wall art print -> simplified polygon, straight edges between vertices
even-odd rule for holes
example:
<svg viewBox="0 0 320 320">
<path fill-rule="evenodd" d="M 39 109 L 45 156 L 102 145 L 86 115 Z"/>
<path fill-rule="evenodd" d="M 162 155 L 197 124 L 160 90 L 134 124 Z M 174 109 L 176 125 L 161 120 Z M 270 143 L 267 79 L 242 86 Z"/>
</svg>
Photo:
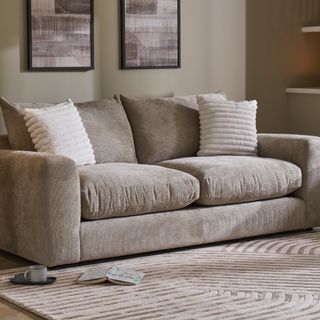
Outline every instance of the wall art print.
<svg viewBox="0 0 320 320">
<path fill-rule="evenodd" d="M 144 69 L 167 68 L 180 68 L 180 0 L 121 0 L 121 69 Z"/>
<path fill-rule="evenodd" d="M 94 68 L 93 31 L 93 0 L 27 0 L 28 22 L 28 64 L 29 70 L 38 71 L 75 70 L 89 70 Z"/>
</svg>

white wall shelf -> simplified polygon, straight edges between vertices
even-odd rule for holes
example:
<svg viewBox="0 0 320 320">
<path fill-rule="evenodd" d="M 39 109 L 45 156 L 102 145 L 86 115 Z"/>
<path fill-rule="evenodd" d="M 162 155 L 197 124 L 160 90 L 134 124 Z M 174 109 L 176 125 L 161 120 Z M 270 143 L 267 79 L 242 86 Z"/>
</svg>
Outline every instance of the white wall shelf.
<svg viewBox="0 0 320 320">
<path fill-rule="evenodd" d="M 319 123 L 320 113 L 320 90 L 319 83 L 315 82 L 309 87 L 295 87 L 287 88 L 286 91 L 288 118 L 288 125 L 290 132 L 295 133 L 320 136 L 320 127 Z M 317 37 L 320 35 L 320 24 L 317 26 L 307 26 L 301 28 L 301 31 L 306 37 L 309 33 L 310 37 L 312 34 Z M 319 41 L 315 38 L 311 38 L 307 41 Z"/>
<path fill-rule="evenodd" d="M 301 94 L 316 95 L 320 95 L 320 87 L 314 87 L 308 88 L 304 87 L 306 88 L 288 88 L 286 89 L 286 93 Z M 302 27 L 301 30 L 302 33 L 320 33 L 320 26 L 310 26 L 306 27 Z"/>
<path fill-rule="evenodd" d="M 301 31 L 303 32 L 301 33 L 311 33 L 320 32 L 320 26 L 312 26 L 308 27 L 302 27 Z"/>
<path fill-rule="evenodd" d="M 287 93 L 304 94 L 309 94 L 320 95 L 320 88 L 287 88 L 286 91 Z"/>
</svg>

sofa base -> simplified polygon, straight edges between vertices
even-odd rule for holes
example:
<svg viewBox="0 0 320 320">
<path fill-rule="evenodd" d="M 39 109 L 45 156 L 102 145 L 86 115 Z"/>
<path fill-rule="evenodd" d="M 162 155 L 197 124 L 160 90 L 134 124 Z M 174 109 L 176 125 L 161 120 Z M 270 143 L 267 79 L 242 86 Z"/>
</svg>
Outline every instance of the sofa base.
<svg viewBox="0 0 320 320">
<path fill-rule="evenodd" d="M 81 261 L 93 260 L 169 249 L 185 247 L 262 235 L 302 229 L 306 229 L 305 216 L 305 202 L 299 198 L 291 197 L 285 197 L 277 199 L 232 205 L 209 207 L 190 207 L 181 210 L 144 215 L 110 219 L 91 222 L 82 222 L 80 231 L 81 251 Z"/>
</svg>

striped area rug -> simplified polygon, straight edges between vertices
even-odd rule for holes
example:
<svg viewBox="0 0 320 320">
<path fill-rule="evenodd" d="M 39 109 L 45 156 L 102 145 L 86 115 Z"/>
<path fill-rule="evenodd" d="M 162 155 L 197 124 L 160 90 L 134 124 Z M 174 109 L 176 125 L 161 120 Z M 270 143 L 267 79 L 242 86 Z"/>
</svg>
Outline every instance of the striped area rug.
<svg viewBox="0 0 320 320">
<path fill-rule="evenodd" d="M 304 233 L 297 233 L 211 246 L 181 251 L 122 260 L 53 271 L 50 274 L 58 277 L 58 281 L 53 285 L 45 287 L 21 287 L 12 285 L 7 281 L 9 274 L 0 276 L 0 297 L 47 319 L 62 320 L 74 319 L 78 320 L 167 319 L 254 320 L 274 319 L 279 320 L 303 320 L 320 319 L 320 232 L 315 231 Z M 128 287 L 105 284 L 86 286 L 76 284 L 75 280 L 82 272 L 115 264 L 145 272 L 146 276 L 141 285 L 134 287 Z"/>
</svg>

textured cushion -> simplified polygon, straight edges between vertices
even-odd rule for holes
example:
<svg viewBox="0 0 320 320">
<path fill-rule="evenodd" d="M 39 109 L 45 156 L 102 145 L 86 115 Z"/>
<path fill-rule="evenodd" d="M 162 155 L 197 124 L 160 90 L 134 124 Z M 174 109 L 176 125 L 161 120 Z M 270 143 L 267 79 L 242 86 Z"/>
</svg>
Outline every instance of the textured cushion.
<svg viewBox="0 0 320 320">
<path fill-rule="evenodd" d="M 196 96 L 177 97 L 165 98 L 130 98 L 121 96 L 121 100 L 126 111 L 133 133 L 138 161 L 144 164 L 153 164 L 165 160 L 196 155 L 199 148 L 199 113 L 196 98 Z M 225 95 L 222 93 L 211 94 L 216 98 L 225 99 Z"/>
<path fill-rule="evenodd" d="M 286 195 L 291 193 L 300 187 L 302 183 L 302 176 L 300 168 L 293 164 L 285 161 L 273 159 L 245 156 L 216 156 L 212 157 L 198 157 L 178 159 L 162 162 L 161 165 L 165 167 L 180 170 L 190 174 L 199 179 L 200 183 L 200 197 L 196 204 L 203 205 L 219 205 L 246 202 L 269 199 Z"/>
<path fill-rule="evenodd" d="M 3 115 L 7 130 L 8 134 L 8 138 L 12 149 L 17 150 L 31 151 L 35 151 L 35 149 L 25 123 L 23 109 L 26 108 L 42 108 L 51 106 L 47 103 L 25 103 L 21 104 L 8 102 L 5 98 L 0 98 L 0 104 L 2 108 Z"/>
<path fill-rule="evenodd" d="M 10 150 L 11 148 L 8 138 L 8 136 L 6 135 L 0 135 L 0 150 L 7 149 L 5 150 Z"/>
<path fill-rule="evenodd" d="M 257 141 L 256 118 L 257 101 L 245 101 L 239 102 L 218 100 L 213 97 L 200 95 L 198 100 L 200 115 L 200 149 L 197 156 L 224 155 L 248 155 L 257 156 Z"/>
<path fill-rule="evenodd" d="M 68 157 L 75 161 L 77 165 L 95 164 L 95 158 L 91 144 L 79 114 L 73 103 L 71 101 L 46 108 L 36 109 L 31 109 L 25 108 L 23 111 L 25 115 L 24 118 L 33 143 L 37 151 L 50 153 Z"/>
<path fill-rule="evenodd" d="M 116 99 L 104 99 L 106 100 L 101 100 L 83 103 L 76 103 L 79 112 L 93 147 L 97 163 L 120 162 L 135 163 L 137 162 L 135 150 L 131 128 L 122 105 L 117 102 Z"/>
<path fill-rule="evenodd" d="M 150 166 L 134 164 L 127 164 L 115 163 L 113 164 L 103 164 L 83 167 L 79 168 L 81 189 L 81 196 L 82 218 L 90 220 L 94 220 L 113 217 L 134 215 L 178 209 L 185 207 L 197 200 L 199 196 L 199 183 L 197 179 L 183 172 L 172 170 L 157 166 Z"/>
<path fill-rule="evenodd" d="M 93 148 L 97 163 L 118 162 L 137 162 L 135 152 L 131 128 L 123 108 L 115 99 L 101 100 L 75 104 L 79 112 Z M 33 151 L 35 150 L 31 139 L 26 127 L 23 117 L 23 108 L 43 108 L 51 105 L 47 103 L 10 103 L 1 97 L 0 101 L 7 129 L 9 139 L 12 149 L 18 150 Z"/>
</svg>

